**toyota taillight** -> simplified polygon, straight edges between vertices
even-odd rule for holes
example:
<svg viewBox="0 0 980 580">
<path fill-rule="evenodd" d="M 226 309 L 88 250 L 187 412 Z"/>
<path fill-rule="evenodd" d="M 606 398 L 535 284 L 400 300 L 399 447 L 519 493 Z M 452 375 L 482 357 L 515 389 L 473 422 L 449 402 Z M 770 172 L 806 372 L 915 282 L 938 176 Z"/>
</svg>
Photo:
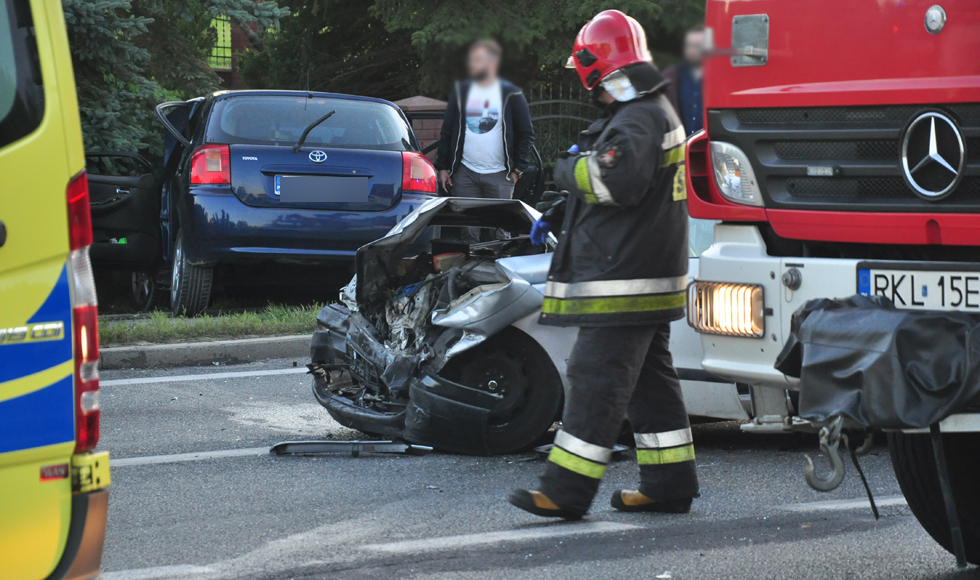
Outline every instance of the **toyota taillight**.
<svg viewBox="0 0 980 580">
<path fill-rule="evenodd" d="M 193 153 L 191 161 L 191 170 L 190 183 L 205 185 L 227 185 L 231 183 L 230 164 L 230 151 L 228 145 L 218 145 L 213 144 L 202 146 Z"/>
<path fill-rule="evenodd" d="M 437 194 L 437 182 L 435 169 L 428 159 L 418 152 L 402 152 L 403 168 L 402 188 L 403 192 L 410 192 L 432 194 Z"/>
<path fill-rule="evenodd" d="M 75 366 L 75 400 L 76 452 L 92 451 L 96 446 L 99 438 L 99 424 L 100 420 L 98 360 L 99 356 L 98 319 L 96 291 L 89 253 L 89 247 L 92 242 L 92 235 L 87 176 L 82 172 L 70 181 L 67 188 L 70 248 L 69 269 L 71 275 L 73 304 L 72 331 Z"/>
</svg>

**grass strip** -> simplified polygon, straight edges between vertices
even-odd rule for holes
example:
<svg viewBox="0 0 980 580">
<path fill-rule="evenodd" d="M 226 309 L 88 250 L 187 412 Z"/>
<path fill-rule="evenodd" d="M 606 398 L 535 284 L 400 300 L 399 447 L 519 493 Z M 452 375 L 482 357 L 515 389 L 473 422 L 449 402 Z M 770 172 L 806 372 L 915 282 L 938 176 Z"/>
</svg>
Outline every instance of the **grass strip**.
<svg viewBox="0 0 980 580">
<path fill-rule="evenodd" d="M 225 315 L 211 316 L 206 315 L 192 318 L 171 317 L 164 311 L 156 311 L 148 318 L 132 320 L 100 320 L 99 327 L 100 342 L 104 347 L 137 344 L 159 344 L 301 334 L 310 334 L 315 330 L 317 313 L 323 308 L 322 303 L 303 306 L 289 306 L 270 304 L 267 308 L 256 311 L 233 313 Z"/>
</svg>

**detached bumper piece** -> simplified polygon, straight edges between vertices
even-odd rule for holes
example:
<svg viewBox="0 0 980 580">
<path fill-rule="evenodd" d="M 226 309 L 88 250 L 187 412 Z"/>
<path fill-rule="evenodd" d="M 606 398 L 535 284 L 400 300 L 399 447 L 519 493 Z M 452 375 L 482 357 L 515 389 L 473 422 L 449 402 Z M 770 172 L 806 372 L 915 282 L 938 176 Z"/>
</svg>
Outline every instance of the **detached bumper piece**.
<svg viewBox="0 0 980 580">
<path fill-rule="evenodd" d="M 373 433 L 404 440 L 416 445 L 434 447 L 447 452 L 475 455 L 490 455 L 486 437 L 490 409 L 499 402 L 500 397 L 448 381 L 440 377 L 423 374 L 420 378 L 412 378 L 409 383 L 409 402 L 404 411 L 396 414 L 383 413 L 364 408 L 343 397 L 334 396 L 324 405 L 332 417 L 345 426 L 364 432 Z"/>
<path fill-rule="evenodd" d="M 957 312 L 911 311 L 898 310 L 884 297 L 854 296 L 846 299 L 809 301 L 793 315 L 790 337 L 774 366 L 783 373 L 801 379 L 799 413 L 802 418 L 819 423 L 827 423 L 840 416 L 869 429 L 898 429 L 927 428 L 953 414 L 964 411 L 980 402 L 980 316 Z"/>
<path fill-rule="evenodd" d="M 376 441 L 364 441 L 360 440 L 338 441 L 314 440 L 312 441 L 290 441 L 277 444 L 270 449 L 270 453 L 277 455 L 315 455 L 345 453 L 350 453 L 352 457 L 357 458 L 362 453 L 391 453 L 424 456 L 432 451 L 432 447 L 408 444 L 402 442 L 386 440 Z"/>
</svg>

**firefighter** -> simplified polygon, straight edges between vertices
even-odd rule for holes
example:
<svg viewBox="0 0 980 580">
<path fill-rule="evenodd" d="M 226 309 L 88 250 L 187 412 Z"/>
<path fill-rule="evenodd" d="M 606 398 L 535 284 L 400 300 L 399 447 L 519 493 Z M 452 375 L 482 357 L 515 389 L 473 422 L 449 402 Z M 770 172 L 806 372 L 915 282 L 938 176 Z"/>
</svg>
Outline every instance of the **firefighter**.
<svg viewBox="0 0 980 580">
<path fill-rule="evenodd" d="M 610 503 L 618 510 L 687 513 L 699 491 L 690 426 L 678 378 L 668 347 L 671 321 L 682 318 L 686 301 L 688 252 L 686 194 L 684 171 L 685 129 L 664 93 L 668 84 L 652 63 L 644 32 L 636 20 L 612 9 L 600 13 L 579 31 L 571 61 L 585 87 L 606 106 L 603 116 L 582 133 L 578 144 L 561 156 L 555 170 L 556 182 L 569 196 L 556 202 L 533 227 L 532 240 L 542 245 L 550 229 L 560 238 L 549 271 L 540 324 L 580 328 L 566 369 L 570 384 L 561 430 L 557 434 L 538 490 L 516 489 L 510 497 L 511 504 L 539 516 L 579 519 L 588 511 L 612 455 L 612 449 L 627 415 L 634 432 L 640 473 L 639 490 L 615 490 Z"/>
</svg>

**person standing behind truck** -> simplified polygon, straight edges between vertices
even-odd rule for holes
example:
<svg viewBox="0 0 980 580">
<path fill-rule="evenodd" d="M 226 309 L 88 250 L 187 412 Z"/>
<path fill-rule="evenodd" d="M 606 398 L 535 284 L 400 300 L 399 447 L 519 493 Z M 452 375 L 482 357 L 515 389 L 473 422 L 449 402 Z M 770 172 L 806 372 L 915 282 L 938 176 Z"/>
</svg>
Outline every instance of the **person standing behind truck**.
<svg viewBox="0 0 980 580">
<path fill-rule="evenodd" d="M 528 166 L 534 133 L 527 103 L 521 90 L 511 83 L 497 77 L 502 51 L 499 44 L 492 40 L 478 40 L 469 47 L 467 62 L 469 79 L 457 83 L 449 98 L 441 133 L 435 166 L 438 171 L 438 179 L 441 190 L 454 196 L 511 199 L 517 181 Z"/>
<path fill-rule="evenodd" d="M 683 317 L 686 300 L 688 251 L 684 161 L 685 130 L 664 93 L 668 83 L 654 67 L 641 25 L 621 12 L 607 9 L 584 26 L 575 41 L 572 61 L 584 86 L 607 105 L 602 117 L 582 133 L 579 144 L 559 159 L 554 175 L 559 186 L 570 193 L 562 211 L 561 199 L 533 226 L 532 241 L 540 245 L 563 212 L 558 245 L 549 270 L 540 324 L 581 327 L 568 363 L 569 391 L 564 410 L 562 429 L 557 433 L 539 490 L 517 489 L 510 495 L 511 504 L 539 516 L 578 519 L 588 511 L 612 453 L 614 444 L 627 412 L 634 431 L 641 482 L 638 490 L 616 490 L 610 501 L 620 511 L 687 513 L 699 491 L 691 432 L 678 377 L 668 349 L 670 322 Z"/>
<path fill-rule="evenodd" d="M 703 25 L 696 25 L 687 31 L 684 42 L 682 62 L 665 70 L 663 76 L 671 82 L 666 92 L 667 97 L 680 117 L 684 125 L 686 133 L 689 136 L 703 129 L 703 101 L 702 96 L 703 74 L 703 63 L 705 43 L 705 30 Z"/>
</svg>

